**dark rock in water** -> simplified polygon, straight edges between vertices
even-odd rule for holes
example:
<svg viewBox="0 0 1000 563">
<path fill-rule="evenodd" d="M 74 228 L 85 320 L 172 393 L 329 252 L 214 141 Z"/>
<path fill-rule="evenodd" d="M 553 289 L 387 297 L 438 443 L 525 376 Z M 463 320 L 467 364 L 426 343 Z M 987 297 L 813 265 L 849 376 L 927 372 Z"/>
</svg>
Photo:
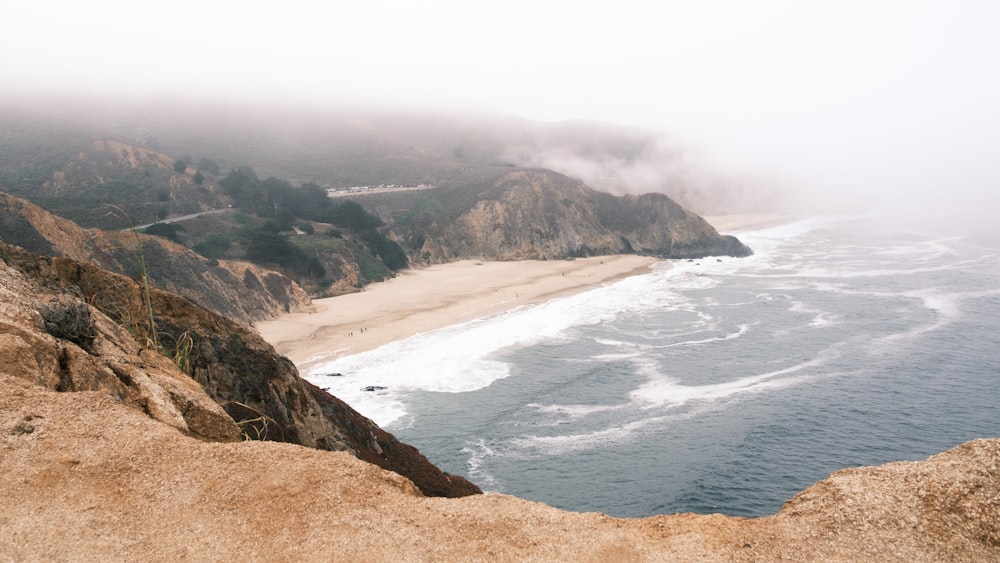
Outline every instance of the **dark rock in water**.
<svg viewBox="0 0 1000 563">
<path fill-rule="evenodd" d="M 371 385 L 363 388 L 362 387 L 362 391 L 369 392 L 373 392 L 387 389 L 387 388 L 383 386 Z"/>
<path fill-rule="evenodd" d="M 478 487 L 462 477 L 443 472 L 435 466 L 413 446 L 399 441 L 394 435 L 383 430 L 345 403 L 308 382 L 303 380 L 305 385 L 319 405 L 323 416 L 345 428 L 354 428 L 359 430 L 345 435 L 357 457 L 409 478 L 425 495 L 455 498 L 483 493 Z"/>
</svg>

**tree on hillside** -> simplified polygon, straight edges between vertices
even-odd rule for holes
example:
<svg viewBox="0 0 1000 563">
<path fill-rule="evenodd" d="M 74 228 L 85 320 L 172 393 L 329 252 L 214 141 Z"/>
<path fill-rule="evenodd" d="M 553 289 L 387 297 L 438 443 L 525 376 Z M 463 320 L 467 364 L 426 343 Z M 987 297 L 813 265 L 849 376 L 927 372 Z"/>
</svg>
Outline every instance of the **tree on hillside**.
<svg viewBox="0 0 1000 563">
<path fill-rule="evenodd" d="M 285 205 L 290 212 L 297 217 L 313 220 L 322 220 L 323 214 L 332 204 L 327 194 L 326 190 L 314 183 L 308 182 L 299 187 L 288 190 L 286 194 Z"/>
<path fill-rule="evenodd" d="M 353 201 L 348 200 L 339 203 L 330 208 L 325 216 L 324 221 L 358 232 L 379 227 L 385 224 L 378 217 L 369 213 L 359 204 Z"/>
<path fill-rule="evenodd" d="M 220 168 L 217 162 L 208 158 L 204 157 L 198 160 L 197 166 L 198 170 L 211 174 L 214 176 L 218 176 L 220 172 Z"/>
<path fill-rule="evenodd" d="M 385 265 L 390 269 L 395 271 L 405 268 L 409 265 L 407 256 L 405 252 L 399 244 L 389 239 L 385 235 L 374 229 L 369 229 L 361 233 L 360 237 L 371 250 L 375 254 L 380 257 Z"/>
<path fill-rule="evenodd" d="M 246 256 L 248 260 L 260 264 L 271 264 L 283 267 L 299 275 L 320 278 L 326 275 L 325 269 L 316 257 L 307 256 L 304 251 L 290 242 L 283 236 L 269 230 L 260 229 L 251 234 L 247 245 Z"/>
<path fill-rule="evenodd" d="M 297 249 L 282 236 L 269 230 L 259 229 L 250 235 L 246 251 L 246 258 L 255 263 L 266 263 L 288 266 L 293 264 Z"/>
<path fill-rule="evenodd" d="M 223 258 L 226 251 L 231 247 L 231 240 L 225 235 L 215 233 L 208 236 L 205 240 L 195 245 L 194 249 L 206 258 L 213 259 Z"/>
<path fill-rule="evenodd" d="M 184 160 L 179 158 L 179 159 L 175 160 L 173 167 L 174 170 L 179 173 L 184 173 L 187 168 L 187 164 Z"/>
<path fill-rule="evenodd" d="M 223 189 L 224 193 L 232 197 L 236 202 L 238 207 L 243 207 L 243 202 L 252 200 L 252 197 L 246 197 L 253 187 L 257 182 L 257 176 L 249 166 L 242 166 L 237 169 L 231 169 L 227 176 L 218 182 Z"/>
<path fill-rule="evenodd" d="M 179 244 L 184 244 L 180 234 L 184 229 L 182 226 L 171 223 L 156 223 L 146 228 L 144 231 L 147 234 L 153 235 L 168 239 Z"/>
</svg>

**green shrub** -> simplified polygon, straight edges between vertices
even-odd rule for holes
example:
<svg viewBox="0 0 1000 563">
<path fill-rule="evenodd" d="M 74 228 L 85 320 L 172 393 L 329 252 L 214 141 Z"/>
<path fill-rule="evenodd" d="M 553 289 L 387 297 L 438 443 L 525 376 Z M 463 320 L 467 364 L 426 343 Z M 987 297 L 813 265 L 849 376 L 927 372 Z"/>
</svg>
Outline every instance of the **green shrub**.
<svg viewBox="0 0 1000 563">
<path fill-rule="evenodd" d="M 330 208 L 325 215 L 323 221 L 347 228 L 355 232 L 358 232 L 379 227 L 383 225 L 382 220 L 366 211 L 361 205 L 353 201 L 347 200 L 339 203 Z"/>
<path fill-rule="evenodd" d="M 179 244 L 183 244 L 180 234 L 184 231 L 184 228 L 178 225 L 171 223 L 156 223 L 144 229 L 144 233 L 156 236 L 170 240 Z"/>
<path fill-rule="evenodd" d="M 408 267 L 408 259 L 404 250 L 396 242 L 389 239 L 384 235 L 378 231 L 371 229 L 363 232 L 360 237 L 371 250 L 371 252 L 381 258 L 387 268 L 395 271 Z"/>
<path fill-rule="evenodd" d="M 203 256 L 210 259 L 217 259 L 225 256 L 226 251 L 228 251 L 232 244 L 231 240 L 228 236 L 220 234 L 211 234 L 206 239 L 194 246 L 194 250 Z"/>
</svg>

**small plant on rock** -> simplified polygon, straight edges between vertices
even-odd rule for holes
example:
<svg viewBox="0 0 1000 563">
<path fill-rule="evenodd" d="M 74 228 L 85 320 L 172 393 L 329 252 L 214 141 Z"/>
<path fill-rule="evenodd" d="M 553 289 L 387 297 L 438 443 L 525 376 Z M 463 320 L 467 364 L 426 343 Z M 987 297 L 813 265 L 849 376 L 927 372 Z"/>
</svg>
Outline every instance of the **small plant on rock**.
<svg viewBox="0 0 1000 563">
<path fill-rule="evenodd" d="M 141 239 L 134 225 L 125 211 L 118 206 L 108 205 L 111 210 L 107 213 L 122 222 L 132 234 L 134 241 L 133 255 L 136 261 L 140 275 L 139 281 L 144 310 L 142 314 L 145 333 L 143 343 L 140 335 L 136 335 L 145 347 L 155 350 L 160 351 L 161 347 L 158 339 L 152 304 L 151 289 L 149 281 Z"/>
</svg>

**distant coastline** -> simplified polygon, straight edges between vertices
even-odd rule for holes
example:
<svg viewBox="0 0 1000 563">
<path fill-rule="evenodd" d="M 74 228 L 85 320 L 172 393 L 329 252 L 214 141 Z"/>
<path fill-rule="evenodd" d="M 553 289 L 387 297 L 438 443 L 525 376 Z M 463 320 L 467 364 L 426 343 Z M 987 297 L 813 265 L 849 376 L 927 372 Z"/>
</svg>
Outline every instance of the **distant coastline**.
<svg viewBox="0 0 1000 563">
<path fill-rule="evenodd" d="M 256 327 L 260 334 L 282 354 L 290 358 L 303 374 L 314 364 L 378 348 L 388 343 L 462 322 L 585 290 L 649 271 L 649 267 L 662 260 L 654 257 L 633 255 L 613 255 L 572 260 L 489 262 L 469 260 L 405 271 L 388 281 L 371 285 L 359 293 L 314 300 L 314 312 L 285 314 L 275 319 L 258 322 Z M 705 217 L 721 233 L 782 223 L 785 217 L 773 214 L 740 214 Z"/>
</svg>

